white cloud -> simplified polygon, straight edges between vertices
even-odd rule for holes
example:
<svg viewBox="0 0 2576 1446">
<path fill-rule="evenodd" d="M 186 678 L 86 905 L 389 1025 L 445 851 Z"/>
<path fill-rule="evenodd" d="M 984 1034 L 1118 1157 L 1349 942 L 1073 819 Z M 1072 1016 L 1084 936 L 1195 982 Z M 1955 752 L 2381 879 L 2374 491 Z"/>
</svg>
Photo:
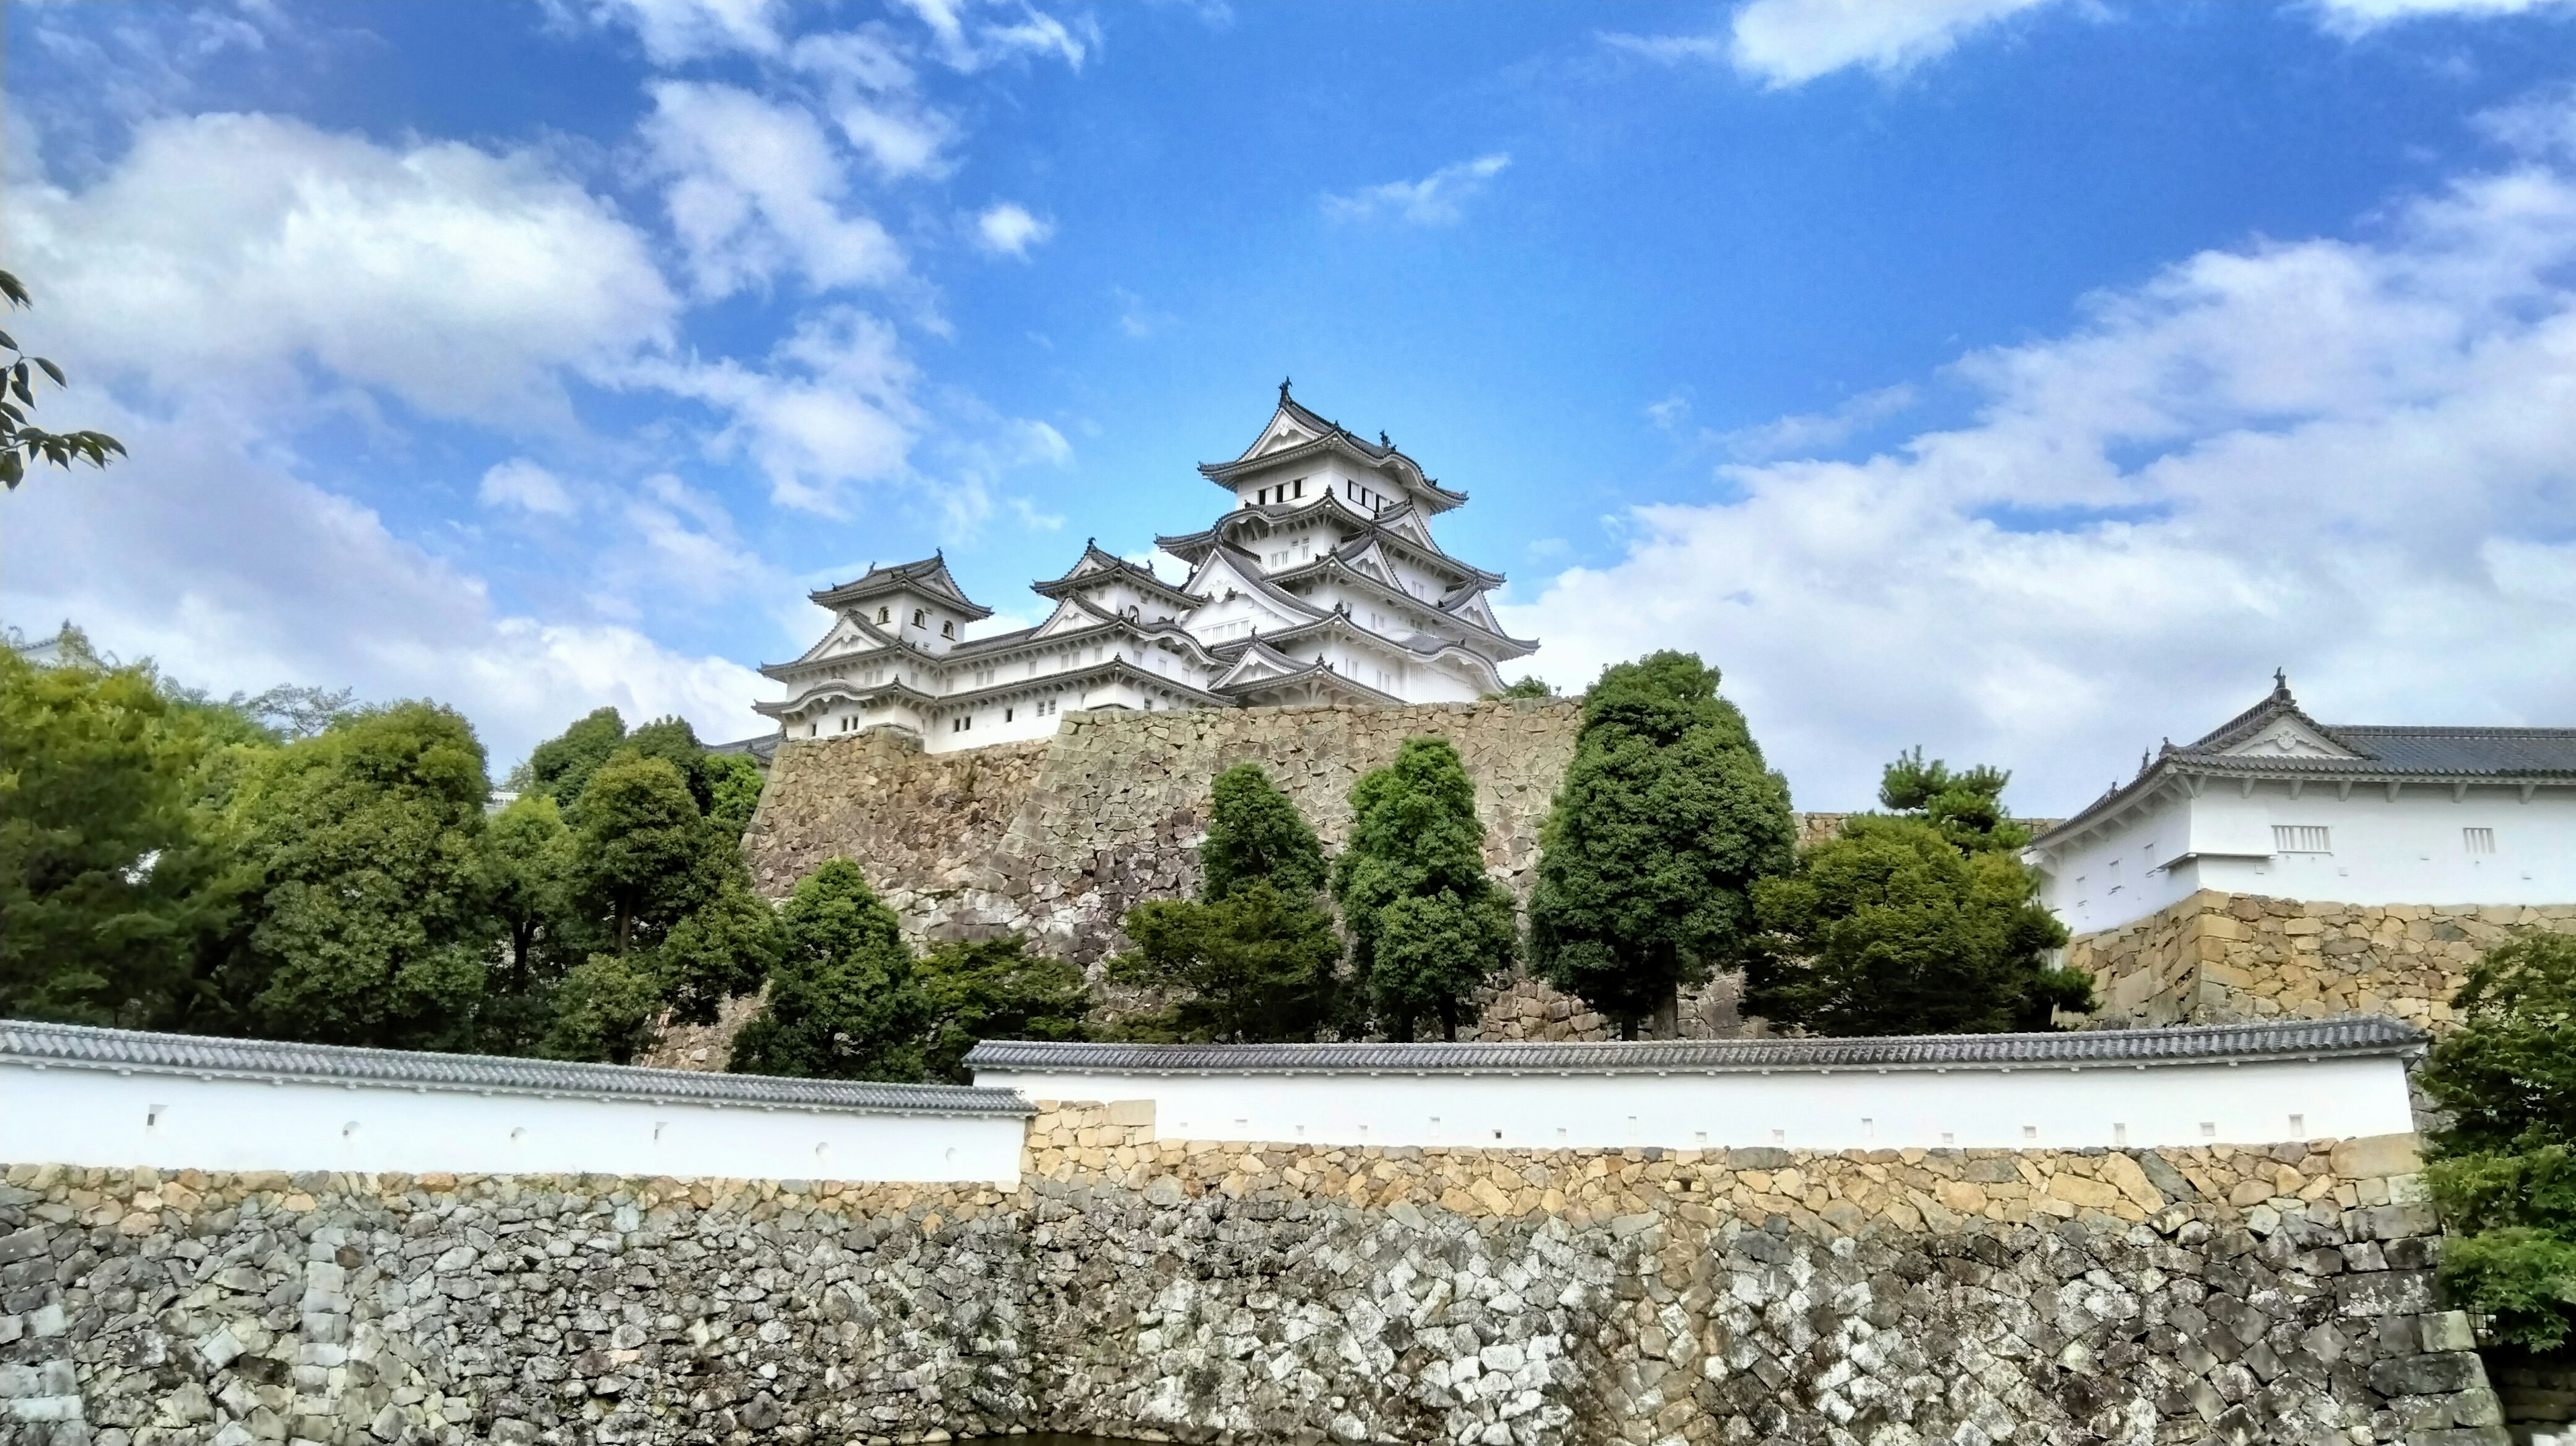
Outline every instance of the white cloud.
<svg viewBox="0 0 2576 1446">
<path fill-rule="evenodd" d="M 1038 218 L 1016 203 L 994 204 L 976 217 L 976 229 L 982 245 L 992 253 L 1024 258 L 1030 246 L 1042 243 L 1051 237 L 1055 229 L 1052 222 Z"/>
<path fill-rule="evenodd" d="M 709 441 L 712 456 L 746 455 L 768 478 L 775 502 L 826 515 L 842 515 L 847 486 L 909 477 L 908 454 L 925 421 L 912 393 L 918 376 L 888 324 L 855 308 L 837 307 L 810 317 L 774 352 L 766 369 L 752 369 L 730 359 L 713 362 L 645 362 L 631 373 L 628 381 L 702 401 L 726 414 L 727 422 Z"/>
<path fill-rule="evenodd" d="M 2436 16 L 2489 17 L 2568 7 L 2568 0 L 2310 0 L 2326 27 L 2340 33 L 2356 33 L 2403 21 Z"/>
<path fill-rule="evenodd" d="M 1742 461 L 1756 461 L 1835 447 L 1873 426 L 1913 407 L 1918 393 L 1911 385 L 1900 384 L 1854 396 L 1829 411 L 1786 416 L 1765 424 L 1722 434 L 1716 439 L 1729 454 Z"/>
<path fill-rule="evenodd" d="M 1567 685 L 1647 646 L 1694 647 L 1719 665 L 1807 807 L 1865 803 L 1880 763 L 1904 746 L 2017 769 L 2016 804 L 2032 814 L 2079 807 L 2162 736 L 2192 737 L 2259 697 L 2276 665 L 2329 721 L 2562 723 L 2576 717 L 2576 612 L 2568 607 L 2576 519 L 2576 175 L 2532 165 L 2473 178 L 2396 210 L 2382 239 L 2261 246 L 2192 256 L 2141 287 L 2094 298 L 2083 324 L 2057 339 L 1972 354 L 1953 370 L 1986 398 L 1976 420 L 1857 463 L 1790 461 L 1722 468 L 1735 501 L 1643 507 L 1623 519 L 1633 539 L 1618 564 L 1560 574 L 1535 604 L 1505 609 L 1512 630 L 1544 638 L 1547 675 Z"/>
<path fill-rule="evenodd" d="M 777 0 L 593 0 L 588 12 L 597 20 L 626 23 L 635 30 L 652 62 L 665 66 L 737 52 L 774 56 L 782 47 L 780 21 L 785 7 Z"/>
<path fill-rule="evenodd" d="M 1099 41 L 1098 29 L 1086 19 L 1068 23 L 1017 0 L 900 0 L 930 31 L 942 62 L 958 70 L 972 71 L 1018 56 L 1059 59 L 1078 71 Z"/>
<path fill-rule="evenodd" d="M 509 506 L 540 514 L 570 516 L 576 509 L 573 499 L 561 480 L 548 470 L 525 458 L 514 458 L 488 468 L 478 487 L 479 501 L 488 506 Z"/>
<path fill-rule="evenodd" d="M 495 606 L 484 581 L 395 537 L 373 510 L 299 479 L 274 461 L 265 435 L 219 415 L 189 414 L 170 420 L 114 412 L 96 419 L 122 436 L 133 455 L 101 474 L 40 475 L 9 496 L 9 527 L 0 541 L 0 615 L 31 630 L 72 618 L 121 656 L 153 655 L 181 680 L 223 692 L 289 681 L 354 688 L 367 700 L 428 697 L 457 707 L 476 723 L 498 769 L 584 712 L 611 703 L 632 719 L 678 712 L 710 737 L 740 737 L 761 729 L 747 703 L 772 691 L 753 671 L 723 659 L 662 646 L 630 626 L 527 616 Z"/>
<path fill-rule="evenodd" d="M 849 183 L 841 159 L 813 115 L 729 85 L 665 81 L 651 87 L 656 109 L 643 126 L 657 166 L 668 179 L 666 199 L 671 222 L 687 252 L 699 291 L 714 298 L 767 283 L 782 272 L 798 272 L 813 290 L 886 285 L 904 277 L 906 265 L 901 249 L 873 217 L 844 208 Z"/>
<path fill-rule="evenodd" d="M 1442 167 L 1417 181 L 1399 181 L 1366 187 L 1345 195 L 1328 194 L 1321 199 L 1325 214 L 1335 220 L 1358 222 L 1389 214 L 1413 225 L 1453 224 L 1463 217 L 1463 203 L 1483 190 L 1489 181 L 1508 167 L 1510 160 L 1508 153 L 1496 153 Z"/>
<path fill-rule="evenodd" d="M 2059 4 L 2065 0 L 1749 0 L 1734 10 L 1723 33 L 1654 34 L 1606 33 L 1600 39 L 1614 49 L 1668 64 L 1724 64 L 1773 88 L 1790 88 L 1849 67 L 1893 76 L 1950 53 L 1962 39 L 2024 13 Z M 2304 0 L 2322 29 L 2350 37 L 2395 22 L 2433 16 L 2487 17 L 2566 7 L 2576 0 Z"/>
<path fill-rule="evenodd" d="M 608 206 L 533 158 L 442 142 L 391 148 L 276 116 L 211 114 L 143 123 L 120 164 L 86 189 L 70 190 L 39 173 L 16 187 L 5 222 L 18 269 L 41 288 L 47 312 L 78 319 L 62 331 L 64 359 L 141 375 L 159 389 L 273 402 L 302 396 L 307 362 L 436 414 L 505 422 L 565 416 L 559 372 L 601 365 L 668 340 L 677 307 L 639 235 Z"/>
</svg>

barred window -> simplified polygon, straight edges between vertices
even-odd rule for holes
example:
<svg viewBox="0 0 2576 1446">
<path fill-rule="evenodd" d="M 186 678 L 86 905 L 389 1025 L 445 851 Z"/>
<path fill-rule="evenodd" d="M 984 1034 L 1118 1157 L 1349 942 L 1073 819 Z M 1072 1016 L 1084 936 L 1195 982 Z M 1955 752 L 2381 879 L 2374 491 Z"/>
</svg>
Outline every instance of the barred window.
<svg viewBox="0 0 2576 1446">
<path fill-rule="evenodd" d="M 2496 852 L 2496 843 L 2494 831 L 2491 827 L 2466 827 L 2462 829 L 2465 851 L 2472 855 L 2490 855 Z"/>
<path fill-rule="evenodd" d="M 2290 853 L 2328 854 L 2332 852 L 2330 842 L 2330 830 L 2323 826 L 2296 826 L 2274 825 L 2272 829 L 2275 853 Z"/>
</svg>

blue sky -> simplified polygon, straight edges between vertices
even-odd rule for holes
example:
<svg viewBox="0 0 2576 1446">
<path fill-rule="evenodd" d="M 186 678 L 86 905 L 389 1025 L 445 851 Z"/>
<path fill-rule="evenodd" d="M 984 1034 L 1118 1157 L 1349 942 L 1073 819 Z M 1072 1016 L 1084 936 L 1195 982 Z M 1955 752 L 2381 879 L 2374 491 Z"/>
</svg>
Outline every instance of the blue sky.
<svg viewBox="0 0 2576 1446">
<path fill-rule="evenodd" d="M 1508 618 L 1563 686 L 1652 647 L 1691 647 L 1718 664 L 1804 807 L 1857 806 L 1901 747 L 2012 766 L 2022 812 L 2073 809 L 2162 736 L 2193 736 L 2261 694 L 2277 664 L 2329 720 L 2576 723 L 2576 4 L 2477 0 L 2206 4 L 2057 0 L 1778 0 L 1670 6 L 775 4 L 746 0 L 312 4 L 9 6 L 7 261 L 38 294 L 12 331 L 76 369 L 45 419 L 111 426 L 136 454 L 105 476 L 43 477 L 0 504 L 0 618 L 35 631 L 63 618 L 219 690 L 290 680 L 455 702 L 505 764 L 589 706 L 687 714 L 711 738 L 754 732 L 752 664 L 800 651 L 821 625 L 803 590 L 937 547 L 1005 621 L 1092 536 L 1126 554 L 1205 523 L 1218 497 L 1191 469 L 1248 441 L 1283 374 L 1324 414 L 1395 440 L 1475 501 L 1441 523 L 1452 551 L 1511 575 Z"/>
</svg>

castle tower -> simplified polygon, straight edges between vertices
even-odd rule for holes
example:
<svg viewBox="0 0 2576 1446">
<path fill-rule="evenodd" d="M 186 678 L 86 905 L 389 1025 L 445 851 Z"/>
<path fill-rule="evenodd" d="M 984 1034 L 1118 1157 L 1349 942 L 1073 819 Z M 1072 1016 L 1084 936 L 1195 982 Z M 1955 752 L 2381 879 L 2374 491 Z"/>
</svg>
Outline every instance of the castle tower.
<svg viewBox="0 0 2576 1446">
<path fill-rule="evenodd" d="M 1502 690 L 1499 664 L 1537 649 L 1502 632 L 1485 595 L 1505 579 L 1449 556 L 1434 540 L 1428 519 L 1467 502 L 1467 494 L 1442 487 L 1382 434 L 1373 444 L 1298 404 L 1283 381 L 1274 413 L 1240 456 L 1198 470 L 1229 495 L 1229 507 L 1206 530 L 1156 540 L 1192 570 L 1178 585 L 1089 544 L 1066 574 L 1031 584 L 1054 608 L 1038 626 L 967 641 L 964 626 L 991 614 L 964 595 L 940 558 L 871 570 L 858 580 L 809 595 L 837 616 L 821 641 L 797 660 L 760 669 L 789 688 L 786 700 L 755 705 L 793 739 L 889 726 L 915 733 L 932 752 L 1047 734 L 1069 709 L 1113 707 L 1143 710 L 1336 702 L 1386 704 L 1472 700 Z"/>
</svg>

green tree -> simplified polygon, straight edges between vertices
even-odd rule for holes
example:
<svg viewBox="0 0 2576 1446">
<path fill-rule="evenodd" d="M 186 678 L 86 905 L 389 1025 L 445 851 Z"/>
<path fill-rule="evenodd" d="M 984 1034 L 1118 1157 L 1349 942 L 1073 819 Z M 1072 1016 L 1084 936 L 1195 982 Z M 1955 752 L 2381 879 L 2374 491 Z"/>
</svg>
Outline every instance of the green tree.
<svg viewBox="0 0 2576 1446">
<path fill-rule="evenodd" d="M 1285 896 L 1309 897 L 1326 887 L 1327 869 L 1320 841 L 1293 801 L 1272 783 L 1259 764 L 1245 762 L 1224 770 L 1213 780 L 1208 834 L 1198 850 L 1202 869 L 1201 900 L 1212 902 L 1224 899 L 1245 883 L 1264 879 Z"/>
<path fill-rule="evenodd" d="M 1954 775 L 1939 758 L 1926 763 L 1919 745 L 1884 768 L 1879 797 L 1884 808 L 1927 821 L 1961 850 L 2016 853 L 2031 841 L 2028 828 L 2012 821 L 2000 798 L 2011 773 L 1982 764 Z"/>
<path fill-rule="evenodd" d="M 64 372 L 51 360 L 26 354 L 9 334 L 0 330 L 0 350 L 6 350 L 10 360 L 0 363 L 0 480 L 13 492 L 23 480 L 25 467 L 40 460 L 65 469 L 82 460 L 103 468 L 110 454 L 125 456 L 126 448 L 112 436 L 96 431 L 53 433 L 31 425 L 27 416 L 35 407 L 33 368 L 59 387 L 68 387 Z M 16 276 L 0 269 L 0 294 L 13 310 L 31 305 L 29 294 Z"/>
<path fill-rule="evenodd" d="M 963 1084 L 972 1082 L 962 1060 L 983 1039 L 1083 1040 L 1092 1037 L 1085 1018 L 1090 996 L 1081 970 L 1068 962 L 1026 953 L 1025 941 L 1015 934 L 998 940 L 942 944 L 921 959 L 918 972 L 929 1009 L 929 1023 L 924 1046 L 926 1073 L 931 1080 Z"/>
<path fill-rule="evenodd" d="M 1677 1018 L 1679 989 L 1741 962 L 1754 931 L 1751 887 L 1758 878 L 1787 872 L 1793 866 L 1795 829 L 1786 782 L 1767 767 L 1738 708 L 1718 695 L 1719 672 L 1691 654 L 1667 651 L 1608 668 L 1584 698 L 1584 719 L 1571 762 L 1542 835 L 1543 851 L 1531 905 L 1532 960 L 1541 976 L 1617 1021 L 1625 1038 L 1635 1038 L 1641 1021 L 1656 1015 L 1669 1030 Z"/>
<path fill-rule="evenodd" d="M 2488 1315 L 2497 1338 L 2532 1351 L 2555 1351 L 2576 1335 L 2576 937 L 2533 934 L 2498 946 L 2479 959 L 2453 1003 L 2461 1028 L 2434 1045 L 2417 1081 L 2450 1116 L 2450 1124 L 2429 1134 L 2428 1182 L 2450 1235 L 2441 1260 L 2442 1280 L 2455 1298 Z"/>
<path fill-rule="evenodd" d="M 784 946 L 763 1008 L 735 1038 L 729 1068 L 737 1072 L 792 1076 L 917 1082 L 924 1073 L 923 1037 L 932 1013 L 893 912 L 874 895 L 857 863 L 834 858 L 801 879 L 780 914 Z"/>
<path fill-rule="evenodd" d="M 664 1004 L 662 984 L 645 957 L 596 954 L 569 969 L 551 992 L 546 1029 L 533 1052 L 550 1058 L 630 1064 L 657 1041 Z"/>
<path fill-rule="evenodd" d="M 723 1001 L 757 991 L 777 962 L 782 945 L 776 912 L 738 877 L 726 877 L 709 899 L 674 922 L 652 952 L 651 971 L 674 1022 L 705 1025 L 715 1023 Z"/>
<path fill-rule="evenodd" d="M 721 883 L 720 860 L 711 857 L 709 830 L 680 770 L 667 760 L 621 751 L 595 769 L 574 810 L 574 897 L 577 905 L 603 924 L 607 947 L 621 955 L 657 944 L 670 925 L 713 897 Z"/>
<path fill-rule="evenodd" d="M 1519 699 L 1550 699 L 1558 696 L 1553 687 L 1534 675 L 1527 675 L 1506 686 L 1498 696 Z"/>
<path fill-rule="evenodd" d="M 1310 1041 L 1337 1017 L 1335 967 L 1343 951 L 1328 916 L 1312 902 L 1312 894 L 1289 895 L 1265 878 L 1238 882 L 1228 896 L 1213 903 L 1182 900 L 1149 901 L 1130 911 L 1122 926 L 1135 947 L 1111 960 L 1107 970 L 1112 981 L 1154 990 L 1167 1001 L 1160 1010 L 1131 1017 L 1122 1032 L 1139 1039 L 1245 1042 Z"/>
<path fill-rule="evenodd" d="M 626 742 L 626 727 L 616 708 L 603 706 L 573 723 L 561 734 L 538 745 L 512 779 L 521 792 L 541 792 L 566 809 L 573 807 L 593 773 Z"/>
<path fill-rule="evenodd" d="M 707 782 L 709 800 L 707 814 L 724 837 L 739 843 L 754 815 L 766 781 L 765 772 L 750 758 L 740 754 L 705 754 L 702 759 L 702 773 Z"/>
<path fill-rule="evenodd" d="M 199 806 L 209 757 L 227 744 L 226 719 L 170 701 L 148 668 L 113 666 L 96 657 L 66 628 L 75 645 L 68 660 L 40 667 L 18 645 L 0 651 L 0 1014 L 146 1027 L 165 1024 L 188 1002 L 202 953 L 227 929 L 235 913 L 240 885 L 208 810 Z"/>
<path fill-rule="evenodd" d="M 1109 963 L 1111 980 L 1156 991 L 1165 1001 L 1163 1008 L 1127 1020 L 1126 1033 L 1139 1038 L 1245 1041 L 1311 1040 L 1334 1019 L 1340 943 L 1317 899 L 1328 874 L 1321 845 L 1293 803 L 1255 763 L 1229 767 L 1213 781 L 1208 835 L 1199 848 L 1203 881 L 1199 899 L 1150 901 L 1131 911 L 1122 925 L 1135 947 Z"/>
<path fill-rule="evenodd" d="M 1509 901 L 1483 870 L 1483 827 L 1475 815 L 1474 788 L 1453 746 L 1441 737 L 1406 739 L 1392 764 L 1364 775 L 1349 795 L 1354 815 L 1349 846 L 1335 862 L 1332 889 L 1352 938 L 1353 961 L 1379 1026 L 1399 1040 L 1410 1040 L 1421 1018 L 1435 1018 L 1450 1039 L 1475 989 L 1514 960 L 1518 940 Z M 1425 901 L 1398 909 L 1399 900 Z"/>
<path fill-rule="evenodd" d="M 582 949 L 596 931 L 586 929 L 572 902 L 576 842 L 551 796 L 527 793 L 488 819 L 484 857 L 486 903 L 501 933 L 502 949 L 488 978 L 485 1013 L 476 1048 L 493 1052 L 519 1053 L 534 1047 L 549 1031 L 557 984 L 583 959 Z"/>
<path fill-rule="evenodd" d="M 408 702 L 360 712 L 320 735 L 268 753 L 246 780 L 232 810 L 261 889 L 244 956 L 227 970 L 228 991 L 250 1027 L 273 1037 L 332 1043 L 420 1048 L 469 1048 L 502 932 L 489 904 L 484 809 L 489 790 L 482 748 L 462 716 L 432 703 Z"/>
<path fill-rule="evenodd" d="M 1840 834 L 1804 852 L 1791 875 L 1757 881 L 1752 894 L 1760 930 L 1747 969 L 1746 1008 L 1777 1023 L 1832 1036 L 2045 1029 L 2054 1010 L 2091 1008 L 2090 980 L 2080 972 L 2050 966 L 2047 954 L 2066 941 L 2066 930 L 2037 901 L 2034 875 L 2010 854 L 1963 851 L 1922 819 L 1863 815 L 1847 819 Z"/>
</svg>

